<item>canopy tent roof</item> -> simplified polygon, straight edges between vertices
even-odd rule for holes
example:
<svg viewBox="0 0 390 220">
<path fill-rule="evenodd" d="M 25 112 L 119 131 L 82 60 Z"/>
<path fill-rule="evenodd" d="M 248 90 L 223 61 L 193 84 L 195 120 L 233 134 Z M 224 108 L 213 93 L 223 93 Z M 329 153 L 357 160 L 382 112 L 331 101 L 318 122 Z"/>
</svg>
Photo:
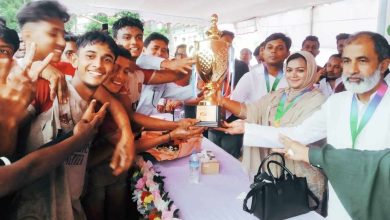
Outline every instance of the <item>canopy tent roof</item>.
<svg viewBox="0 0 390 220">
<path fill-rule="evenodd" d="M 234 23 L 257 17 L 262 17 L 290 10 L 318 5 L 331 2 L 339 1 L 341 0 L 244 0 L 240 1 L 234 0 L 216 0 L 212 1 L 206 0 L 187 1 L 179 0 L 130 0 L 76 0 L 59 0 L 68 8 L 70 12 L 78 15 L 102 12 L 110 15 L 120 11 L 128 10 L 129 11 L 138 12 L 144 21 L 153 20 L 166 23 L 196 24 L 201 25 L 208 23 L 210 16 L 214 13 L 218 14 L 219 18 L 219 23 Z"/>
</svg>

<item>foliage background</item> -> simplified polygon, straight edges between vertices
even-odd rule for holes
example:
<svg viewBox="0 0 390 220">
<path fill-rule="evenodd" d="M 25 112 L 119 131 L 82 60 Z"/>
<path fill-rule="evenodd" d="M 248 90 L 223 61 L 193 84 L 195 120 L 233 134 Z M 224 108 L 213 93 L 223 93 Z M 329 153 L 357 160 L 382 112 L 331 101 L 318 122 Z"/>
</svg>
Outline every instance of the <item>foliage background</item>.
<svg viewBox="0 0 390 220">
<path fill-rule="evenodd" d="M 30 0 L 0 0 L 0 15 L 7 21 L 7 26 L 18 31 L 20 30 L 17 22 L 16 15 L 20 8 L 25 4 L 32 1 Z M 121 17 L 125 16 L 129 16 L 134 17 L 140 19 L 140 15 L 135 12 L 126 11 L 122 11 L 117 13 L 112 16 L 108 16 L 107 14 L 101 13 L 85 16 L 92 18 L 88 24 L 84 27 L 85 31 L 96 30 L 100 30 L 102 26 L 102 23 L 107 23 L 110 30 L 114 22 Z M 144 25 L 144 36 L 147 36 L 151 33 L 155 31 L 163 34 L 168 36 L 168 28 L 164 25 Z M 77 18 L 76 14 L 71 14 L 70 20 L 65 24 L 65 30 L 69 32 L 76 32 Z"/>
<path fill-rule="evenodd" d="M 0 0 L 0 16 L 1 16 L 5 19 L 7 23 L 7 27 L 9 27 L 18 31 L 19 31 L 18 23 L 16 17 L 16 15 L 19 9 L 25 4 L 29 2 L 31 2 L 31 0 Z"/>
</svg>

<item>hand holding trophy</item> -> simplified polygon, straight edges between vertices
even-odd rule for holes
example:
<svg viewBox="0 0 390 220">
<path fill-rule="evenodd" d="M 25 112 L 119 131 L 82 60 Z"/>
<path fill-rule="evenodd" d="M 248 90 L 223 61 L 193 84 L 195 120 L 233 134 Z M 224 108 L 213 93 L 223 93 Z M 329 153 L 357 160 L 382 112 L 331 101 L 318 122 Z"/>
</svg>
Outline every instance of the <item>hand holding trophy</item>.
<svg viewBox="0 0 390 220">
<path fill-rule="evenodd" d="M 196 70 L 200 77 L 205 82 L 204 89 L 204 100 L 200 101 L 196 108 L 196 118 L 200 121 L 197 126 L 217 127 L 221 125 L 221 123 L 225 118 L 225 113 L 223 109 L 218 106 L 217 96 L 228 70 L 228 61 L 229 55 L 228 53 L 230 45 L 226 42 L 220 39 L 221 33 L 217 27 L 218 16 L 214 13 L 211 18 L 211 27 L 206 33 L 208 39 L 199 42 L 195 42 L 195 62 Z"/>
</svg>

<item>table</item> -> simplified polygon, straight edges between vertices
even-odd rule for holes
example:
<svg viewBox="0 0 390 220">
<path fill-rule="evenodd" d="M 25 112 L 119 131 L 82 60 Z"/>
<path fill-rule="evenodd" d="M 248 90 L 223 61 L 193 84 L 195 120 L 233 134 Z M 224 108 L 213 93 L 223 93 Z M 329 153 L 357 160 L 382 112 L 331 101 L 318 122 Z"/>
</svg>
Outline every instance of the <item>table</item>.
<svg viewBox="0 0 390 220">
<path fill-rule="evenodd" d="M 203 137 L 202 144 L 202 148 L 213 152 L 220 163 L 220 173 L 217 175 L 201 175 L 200 184 L 193 184 L 188 182 L 189 170 L 189 158 L 185 157 L 177 160 L 161 162 L 155 165 L 157 169 L 165 177 L 165 189 L 175 204 L 180 210 L 179 214 L 181 219 L 188 220 L 251 220 L 257 218 L 244 211 L 242 207 L 243 205 L 242 199 L 238 199 L 239 195 L 243 193 L 246 194 L 249 190 L 250 180 L 243 170 L 239 161 L 207 139 Z M 298 220 L 311 219 L 309 220 L 324 219 L 315 212 L 311 212 L 304 215 L 298 216 L 290 219 Z"/>
</svg>

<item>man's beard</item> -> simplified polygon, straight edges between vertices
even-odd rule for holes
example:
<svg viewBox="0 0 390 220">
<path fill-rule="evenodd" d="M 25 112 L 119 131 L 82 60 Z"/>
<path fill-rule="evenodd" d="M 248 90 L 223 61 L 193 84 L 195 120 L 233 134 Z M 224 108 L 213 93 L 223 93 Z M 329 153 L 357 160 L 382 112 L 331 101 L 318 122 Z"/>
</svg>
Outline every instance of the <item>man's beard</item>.
<svg viewBox="0 0 390 220">
<path fill-rule="evenodd" d="M 328 80 L 335 80 L 339 77 L 335 77 L 337 76 L 333 74 L 332 75 L 328 75 L 327 73 L 326 78 Z"/>
<path fill-rule="evenodd" d="M 357 76 L 362 80 L 358 83 L 353 82 L 349 82 L 349 76 L 345 75 L 347 74 L 342 74 L 342 80 L 346 89 L 347 90 L 357 94 L 361 94 L 367 92 L 371 90 L 380 82 L 381 78 L 381 75 L 379 67 L 378 69 L 376 69 L 373 75 L 367 77 L 361 76 Z"/>
</svg>

